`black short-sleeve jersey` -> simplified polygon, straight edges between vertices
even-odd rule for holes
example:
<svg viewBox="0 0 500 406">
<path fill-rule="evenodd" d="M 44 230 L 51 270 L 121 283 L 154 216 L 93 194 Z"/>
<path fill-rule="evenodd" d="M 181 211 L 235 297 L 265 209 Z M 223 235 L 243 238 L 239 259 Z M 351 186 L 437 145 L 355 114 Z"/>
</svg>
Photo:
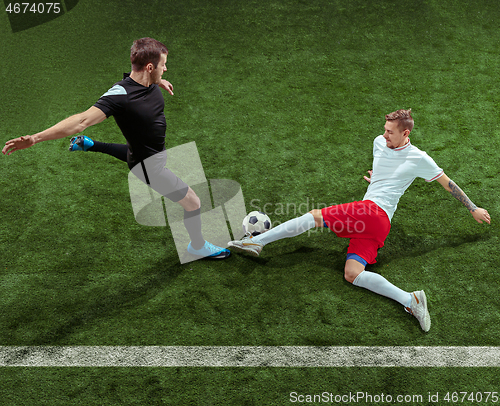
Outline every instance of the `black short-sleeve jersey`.
<svg viewBox="0 0 500 406">
<path fill-rule="evenodd" d="M 132 80 L 128 74 L 124 74 L 124 79 L 114 84 L 95 104 L 108 118 L 112 115 L 127 141 L 128 148 L 127 161 L 130 168 L 151 156 L 165 150 L 165 141 L 166 121 L 164 113 L 164 100 L 162 92 L 156 84 L 146 87 Z"/>
</svg>

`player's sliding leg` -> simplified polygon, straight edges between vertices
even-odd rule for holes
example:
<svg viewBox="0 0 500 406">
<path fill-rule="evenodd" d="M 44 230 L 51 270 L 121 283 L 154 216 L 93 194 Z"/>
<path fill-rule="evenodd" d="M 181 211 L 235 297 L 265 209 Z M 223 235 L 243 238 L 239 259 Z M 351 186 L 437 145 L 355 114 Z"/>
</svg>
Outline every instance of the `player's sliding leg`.
<svg viewBox="0 0 500 406">
<path fill-rule="evenodd" d="M 317 221 L 312 211 L 301 216 L 287 221 L 275 227 L 270 230 L 256 236 L 247 235 L 242 239 L 229 242 L 228 245 L 238 251 L 245 252 L 255 256 L 259 255 L 265 244 L 285 238 L 293 237 L 303 233 L 308 230 L 317 226 Z"/>
<path fill-rule="evenodd" d="M 425 293 L 421 291 L 409 293 L 402 290 L 388 281 L 382 276 L 373 272 L 365 271 L 367 261 L 355 254 L 348 254 L 345 270 L 345 279 L 357 286 L 362 287 L 369 290 L 397 301 L 405 307 L 405 310 L 416 317 L 424 331 L 429 331 L 431 322 L 426 300 Z M 269 243 L 280 239 L 292 237 L 300 234 L 314 227 L 324 227 L 324 222 L 321 210 L 312 210 L 312 211 L 300 217 L 288 221 L 266 232 L 254 237 L 249 235 L 240 240 L 229 242 L 229 246 L 239 251 L 246 252 L 255 256 L 259 255 L 265 245 Z"/>
<path fill-rule="evenodd" d="M 404 291 L 391 283 L 381 275 L 376 273 L 365 271 L 366 261 L 354 254 L 348 254 L 348 258 L 345 267 L 345 279 L 349 282 L 356 286 L 364 288 L 378 294 L 392 299 L 398 302 L 404 306 L 406 311 L 416 317 L 424 331 L 429 331 L 431 324 L 430 315 L 427 308 L 427 301 L 424 291 L 413 292 L 411 293 Z"/>
<path fill-rule="evenodd" d="M 99 152 L 110 155 L 122 161 L 127 162 L 127 154 L 128 148 L 126 144 L 105 143 L 93 140 L 86 136 L 81 135 L 71 138 L 69 149 L 69 151 L 84 151 Z"/>
</svg>

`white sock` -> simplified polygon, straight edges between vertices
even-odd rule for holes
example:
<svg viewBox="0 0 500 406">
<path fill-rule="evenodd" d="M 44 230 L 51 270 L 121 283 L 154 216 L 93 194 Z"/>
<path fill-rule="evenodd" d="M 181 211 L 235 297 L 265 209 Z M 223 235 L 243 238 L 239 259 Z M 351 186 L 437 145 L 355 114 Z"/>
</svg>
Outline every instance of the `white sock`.
<svg viewBox="0 0 500 406">
<path fill-rule="evenodd" d="M 269 243 L 280 239 L 292 237 L 296 236 L 310 229 L 315 227 L 315 221 L 314 217 L 311 213 L 307 213 L 301 216 L 287 221 L 277 226 L 266 232 L 252 238 L 253 241 L 261 243 L 265 245 Z"/>
<path fill-rule="evenodd" d="M 398 302 L 404 306 L 410 307 L 411 303 L 411 294 L 400 289 L 388 281 L 381 275 L 367 271 L 362 271 L 353 282 L 354 285 L 364 288 L 376 293 L 390 298 Z"/>
</svg>

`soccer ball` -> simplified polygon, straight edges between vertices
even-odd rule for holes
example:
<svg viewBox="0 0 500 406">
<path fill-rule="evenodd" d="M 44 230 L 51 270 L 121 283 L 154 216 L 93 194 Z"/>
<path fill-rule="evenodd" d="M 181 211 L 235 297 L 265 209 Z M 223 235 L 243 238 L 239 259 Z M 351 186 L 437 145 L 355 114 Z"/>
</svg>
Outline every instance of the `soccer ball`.
<svg viewBox="0 0 500 406">
<path fill-rule="evenodd" d="M 251 211 L 243 220 L 243 231 L 245 234 L 251 234 L 252 236 L 256 236 L 267 231 L 272 227 L 270 218 L 264 213 L 259 211 Z"/>
</svg>

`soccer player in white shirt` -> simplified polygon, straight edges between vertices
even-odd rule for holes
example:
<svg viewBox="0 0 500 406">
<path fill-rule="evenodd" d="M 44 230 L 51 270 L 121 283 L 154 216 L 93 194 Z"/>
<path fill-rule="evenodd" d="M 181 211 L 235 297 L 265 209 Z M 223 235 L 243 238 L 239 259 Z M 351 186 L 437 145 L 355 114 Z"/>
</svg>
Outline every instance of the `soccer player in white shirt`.
<svg viewBox="0 0 500 406">
<path fill-rule="evenodd" d="M 314 209 L 304 215 L 288 221 L 258 236 L 246 236 L 241 240 L 228 242 L 231 248 L 258 256 L 265 245 L 276 240 L 295 236 L 315 227 L 329 227 L 337 236 L 350 239 L 344 273 L 345 279 L 355 285 L 369 290 L 397 301 L 404 306 L 405 310 L 417 318 L 422 329 L 426 332 L 430 329 L 431 321 L 427 306 L 427 300 L 424 291 L 406 292 L 391 283 L 381 275 L 365 270 L 366 265 L 375 263 L 378 249 L 382 247 L 390 229 L 390 223 L 400 198 L 416 177 L 420 177 L 429 182 L 436 180 L 454 197 L 464 204 L 476 221 L 490 223 L 490 216 L 485 209 L 478 208 L 427 154 L 411 144 L 409 136 L 414 124 L 410 110 L 397 110 L 386 116 L 385 132 L 374 140 L 372 170 L 369 171 L 370 177 L 363 177 L 370 183 L 362 201 L 333 206 L 321 209 Z"/>
</svg>

